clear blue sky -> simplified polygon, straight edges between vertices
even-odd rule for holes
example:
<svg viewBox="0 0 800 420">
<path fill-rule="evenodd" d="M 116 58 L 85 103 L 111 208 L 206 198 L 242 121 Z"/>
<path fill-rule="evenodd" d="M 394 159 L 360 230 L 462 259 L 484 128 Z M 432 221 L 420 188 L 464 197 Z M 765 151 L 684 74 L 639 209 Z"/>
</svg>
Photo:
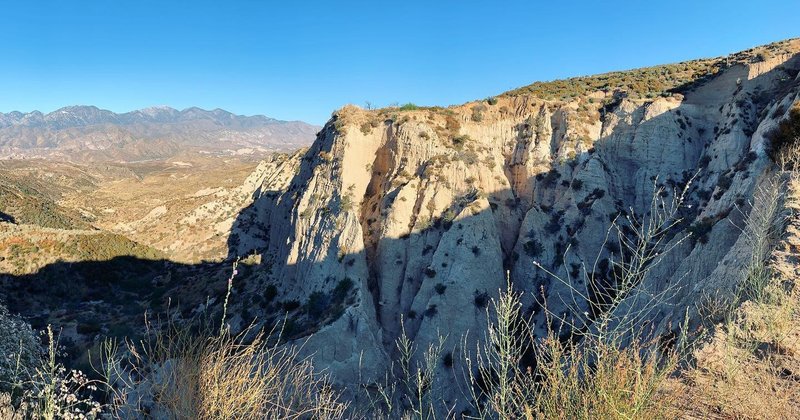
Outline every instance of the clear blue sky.
<svg viewBox="0 0 800 420">
<path fill-rule="evenodd" d="M 800 36 L 800 0 L 701 1 L 478 1 L 255 1 L 152 1 L 148 0 L 46 1 L 7 1 L 0 11 L 0 111 L 51 111 L 64 105 L 89 104 L 119 112 L 155 105 L 217 107 L 244 114 L 261 114 L 322 124 L 333 110 L 346 103 L 386 105 L 394 102 L 447 105 L 484 97 L 533 82 L 719 55 L 782 39 Z"/>
</svg>

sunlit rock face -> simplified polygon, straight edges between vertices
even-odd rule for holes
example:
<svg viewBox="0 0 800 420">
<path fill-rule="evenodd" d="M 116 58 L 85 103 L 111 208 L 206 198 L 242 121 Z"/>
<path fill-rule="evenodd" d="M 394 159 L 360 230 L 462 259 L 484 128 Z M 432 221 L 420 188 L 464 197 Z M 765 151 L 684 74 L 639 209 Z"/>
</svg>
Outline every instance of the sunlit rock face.
<svg viewBox="0 0 800 420">
<path fill-rule="evenodd" d="M 539 84 L 487 100 L 444 109 L 395 108 L 369 111 L 350 106 L 337 111 L 306 153 L 292 158 L 297 165 L 296 176 L 279 187 L 264 185 L 251 222 L 266 233 L 258 248 L 264 267 L 263 281 L 253 286 L 255 291 L 276 290 L 275 306 L 287 310 L 307 351 L 342 384 L 371 383 L 383 376 L 396 355 L 394 341 L 404 333 L 422 350 L 444 338 L 445 351 L 460 355 L 474 350 L 461 348 L 484 339 L 489 304 L 508 283 L 523 294 L 524 313 L 532 318 L 537 336 L 558 325 L 549 325 L 541 304 L 557 315 L 593 311 L 588 289 L 586 272 L 597 282 L 613 281 L 613 264 L 624 254 L 615 236 L 607 234 L 614 218 L 646 218 L 655 196 L 669 204 L 685 191 L 684 203 L 676 215 L 682 222 L 664 237 L 664 245 L 672 250 L 642 279 L 639 288 L 623 306 L 629 311 L 647 311 L 650 332 L 664 336 L 694 314 L 704 290 L 730 294 L 749 249 L 739 230 L 755 187 L 774 166 L 765 153 L 766 136 L 800 95 L 799 61 L 796 41 L 758 63 L 752 55 L 608 75 L 574 81 L 564 87 L 584 86 L 574 93 Z M 663 94 L 635 93 L 636 83 L 648 83 L 648 77 L 660 80 Z M 439 377 L 461 382 L 460 368 L 442 362 Z M 632 78 L 627 91 L 609 88 L 622 76 Z M 443 396 L 452 401 L 462 395 L 455 384 Z M 704 71 L 687 77 L 684 72 L 699 65 Z M 662 296 L 655 302 L 641 297 L 648 294 Z"/>
</svg>

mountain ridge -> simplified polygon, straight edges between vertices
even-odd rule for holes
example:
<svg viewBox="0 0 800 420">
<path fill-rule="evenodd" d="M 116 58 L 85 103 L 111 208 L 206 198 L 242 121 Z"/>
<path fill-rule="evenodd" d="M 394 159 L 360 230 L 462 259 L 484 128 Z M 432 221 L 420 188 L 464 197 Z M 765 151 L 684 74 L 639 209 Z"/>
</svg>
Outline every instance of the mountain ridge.
<svg viewBox="0 0 800 420">
<path fill-rule="evenodd" d="M 180 110 L 169 107 L 151 107 L 119 114 L 93 106 L 67 106 L 46 114 L 39 111 L 0 113 L 0 158 L 19 158 L 40 157 L 74 161 L 133 161 L 170 158 L 187 151 L 231 155 L 260 155 L 275 151 L 288 151 L 309 145 L 320 127 L 300 121 L 282 121 L 262 115 L 247 116 L 234 114 L 219 108 L 209 110 L 193 107 Z"/>
<path fill-rule="evenodd" d="M 220 108 L 208 110 L 196 106 L 185 108 L 181 110 L 168 106 L 152 106 L 121 113 L 115 112 L 92 105 L 68 105 L 47 113 L 36 110 L 26 112 L 15 110 L 4 113 L 0 111 L 0 128 L 16 125 L 30 126 L 45 125 L 49 123 L 63 121 L 65 116 L 75 123 L 58 127 L 60 128 L 79 127 L 106 123 L 131 124 L 149 122 L 182 122 L 203 119 L 209 119 L 223 123 L 227 120 L 243 120 L 268 124 L 305 123 L 299 120 L 281 120 L 260 114 L 248 115 L 236 114 Z"/>
</svg>

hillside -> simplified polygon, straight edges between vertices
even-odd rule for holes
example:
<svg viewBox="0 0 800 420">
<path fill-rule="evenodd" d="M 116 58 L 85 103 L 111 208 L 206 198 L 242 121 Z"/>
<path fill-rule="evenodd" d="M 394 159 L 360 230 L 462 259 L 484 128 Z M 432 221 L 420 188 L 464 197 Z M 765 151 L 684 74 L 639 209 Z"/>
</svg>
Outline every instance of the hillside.
<svg viewBox="0 0 800 420">
<path fill-rule="evenodd" d="M 117 234 L 136 242 L 159 250 L 172 260 L 188 263 L 197 263 L 204 260 L 222 260 L 229 256 L 229 235 L 240 237 L 242 247 L 255 247 L 263 233 L 259 233 L 257 227 L 245 229 L 233 226 L 235 220 L 255 199 L 266 178 L 292 177 L 293 171 L 282 163 L 289 157 L 282 154 L 274 154 L 261 162 L 233 157 L 185 156 L 170 160 L 133 163 L 86 164 L 57 162 L 45 159 L 0 161 L 0 212 L 5 216 L 0 220 L 16 224 L 66 230 L 98 230 Z"/>
</svg>

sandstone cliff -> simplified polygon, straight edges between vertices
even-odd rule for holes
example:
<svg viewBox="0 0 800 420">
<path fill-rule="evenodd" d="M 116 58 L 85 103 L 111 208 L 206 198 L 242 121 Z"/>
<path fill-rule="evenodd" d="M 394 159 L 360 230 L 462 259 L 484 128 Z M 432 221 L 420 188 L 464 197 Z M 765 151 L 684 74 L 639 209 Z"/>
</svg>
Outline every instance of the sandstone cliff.
<svg viewBox="0 0 800 420">
<path fill-rule="evenodd" d="M 620 310 L 647 311 L 649 328 L 655 335 L 668 336 L 688 314 L 692 325 L 701 296 L 732 294 L 750 250 L 741 228 L 754 188 L 774 166 L 766 152 L 768 135 L 800 96 L 800 41 L 792 40 L 722 58 L 534 85 L 485 100 L 445 109 L 409 106 L 372 111 L 349 106 L 337 111 L 305 154 L 293 157 L 298 170 L 292 179 L 266 182 L 243 220 L 265 232 L 256 245 L 262 255 L 262 281 L 249 287 L 271 303 L 263 317 L 275 321 L 287 313 L 291 320 L 290 337 L 306 337 L 305 350 L 344 384 L 377 381 L 395 357 L 394 342 L 403 331 L 422 349 L 446 336 L 445 351 L 458 355 L 461 343 L 477 340 L 485 329 L 488 302 L 505 286 L 507 276 L 514 288 L 526 294 L 526 313 L 534 318 L 537 334 L 544 334 L 548 327 L 542 302 L 555 314 L 577 311 L 593 312 L 595 303 L 574 296 L 589 271 L 597 282 L 611 282 L 614 261 L 620 260 L 620 245 L 605 235 L 615 217 L 647 215 L 655 191 L 668 201 L 685 189 L 688 193 L 679 214 L 683 222 L 664 239 L 675 247 L 642 281 Z M 458 379 L 458 370 L 449 363 L 440 364 L 440 378 Z M 453 385 L 444 398 L 454 400 L 461 394 Z M 571 287 L 553 278 L 547 270 L 573 283 Z"/>
</svg>

